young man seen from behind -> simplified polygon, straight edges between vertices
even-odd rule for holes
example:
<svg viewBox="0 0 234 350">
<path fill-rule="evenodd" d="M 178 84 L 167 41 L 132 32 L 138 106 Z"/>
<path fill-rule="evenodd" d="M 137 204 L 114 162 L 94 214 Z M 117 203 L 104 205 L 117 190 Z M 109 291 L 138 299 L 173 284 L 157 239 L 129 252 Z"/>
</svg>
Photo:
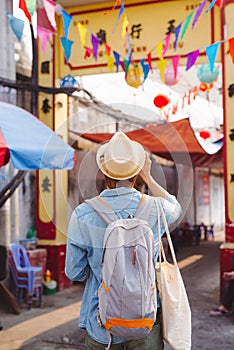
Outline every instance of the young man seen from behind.
<svg viewBox="0 0 234 350">
<path fill-rule="evenodd" d="M 105 176 L 107 189 L 101 192 L 100 197 L 115 213 L 119 219 L 126 219 L 134 216 L 143 195 L 134 188 L 137 175 L 140 174 L 153 195 L 153 204 L 147 220 L 152 230 L 154 237 L 154 260 L 156 264 L 158 253 L 158 203 L 162 206 L 169 226 L 175 222 L 181 214 L 181 208 L 175 197 L 171 195 L 156 182 L 151 175 L 151 161 L 148 155 L 140 144 L 130 140 L 123 132 L 116 132 L 110 141 L 99 148 L 96 158 L 99 168 Z M 98 307 L 98 289 L 101 283 L 101 268 L 103 252 L 103 239 L 107 225 L 88 203 L 82 203 L 73 211 L 68 228 L 67 241 L 66 264 L 65 270 L 67 277 L 73 281 L 86 281 L 79 320 L 79 327 L 87 330 L 86 343 L 87 349 L 105 349 L 109 341 L 104 327 L 100 322 Z M 159 301 L 155 301 L 158 309 L 156 320 L 152 329 L 148 335 L 141 339 L 126 339 L 113 336 L 111 346 L 112 350 L 152 350 L 162 350 L 164 347 L 160 329 L 160 308 Z M 165 234 L 161 219 L 160 235 Z"/>
</svg>

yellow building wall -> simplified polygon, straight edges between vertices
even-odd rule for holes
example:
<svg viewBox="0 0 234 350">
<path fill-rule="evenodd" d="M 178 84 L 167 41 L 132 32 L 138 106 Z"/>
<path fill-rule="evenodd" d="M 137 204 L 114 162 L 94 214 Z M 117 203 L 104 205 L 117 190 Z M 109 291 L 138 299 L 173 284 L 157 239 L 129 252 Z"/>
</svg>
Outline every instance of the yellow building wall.
<svg viewBox="0 0 234 350">
<path fill-rule="evenodd" d="M 81 46 L 80 36 L 77 25 L 78 21 L 82 23 L 88 30 L 86 42 L 86 46 L 92 48 L 90 39 L 92 34 L 96 35 L 101 29 L 106 31 L 106 36 L 107 44 L 115 51 L 121 55 L 121 60 L 127 57 L 127 43 L 122 37 L 122 25 L 124 16 L 123 14 L 117 24 L 119 8 L 104 16 L 105 11 L 113 6 L 113 2 L 110 2 L 76 7 L 78 8 L 66 8 L 66 11 L 71 15 L 73 19 L 71 23 L 68 38 L 74 42 L 72 49 L 71 57 L 68 65 L 65 63 L 63 49 L 58 39 L 57 42 L 57 53 L 56 57 L 57 65 L 57 77 L 61 78 L 70 72 L 73 75 L 80 75 L 95 74 L 109 72 L 106 63 L 104 44 L 99 46 L 99 55 L 97 61 L 92 57 L 84 59 L 85 50 Z M 175 19 L 174 26 L 176 27 L 186 19 L 188 15 L 194 11 L 200 3 L 200 1 L 164 1 L 160 2 L 140 1 L 125 1 L 125 13 L 128 20 L 130 33 L 134 25 L 140 25 L 139 39 L 136 32 L 131 39 L 131 46 L 133 50 L 132 60 L 139 60 L 146 57 L 147 53 L 152 52 L 152 56 L 155 60 L 157 56 L 156 46 L 165 39 L 170 20 Z M 216 7 L 207 14 L 204 14 L 204 9 L 194 28 L 190 25 L 184 37 L 183 42 L 178 44 L 178 47 L 175 53 L 173 47 L 174 35 L 172 35 L 171 44 L 169 49 L 166 54 L 166 57 L 181 55 L 186 55 L 179 60 L 181 65 L 185 65 L 187 59 L 186 54 L 195 50 L 200 49 L 203 54 L 198 58 L 197 63 L 202 63 L 207 61 L 204 48 L 212 43 L 220 40 L 220 9 Z M 63 25 L 62 16 L 58 16 L 58 32 L 59 36 L 63 36 Z M 216 60 L 220 61 L 220 53 Z M 154 68 L 158 66 L 153 62 Z"/>
<path fill-rule="evenodd" d="M 225 97 L 225 113 L 226 145 L 226 173 L 227 195 L 227 211 L 228 217 L 231 222 L 234 222 L 234 179 L 233 181 L 234 173 L 234 143 L 229 135 L 232 134 L 231 130 L 234 129 L 233 114 L 233 103 L 234 96 L 229 97 L 228 92 L 228 87 L 234 83 L 234 68 L 231 57 L 228 53 L 228 42 L 226 42 L 225 47 L 225 70 L 224 74 L 225 84 L 226 88 L 224 89 Z M 234 9 L 234 3 L 229 3 L 225 8 L 225 15 L 227 34 L 228 39 L 233 35 L 234 31 L 234 23 L 233 19 Z"/>
</svg>

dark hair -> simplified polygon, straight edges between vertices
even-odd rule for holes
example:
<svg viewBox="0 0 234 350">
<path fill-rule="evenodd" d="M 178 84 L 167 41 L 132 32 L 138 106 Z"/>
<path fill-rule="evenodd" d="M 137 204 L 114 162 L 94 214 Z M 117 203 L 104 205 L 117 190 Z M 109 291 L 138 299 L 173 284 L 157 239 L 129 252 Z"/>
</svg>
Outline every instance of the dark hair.
<svg viewBox="0 0 234 350">
<path fill-rule="evenodd" d="M 134 177 L 124 180 L 119 180 L 113 179 L 105 175 L 104 175 L 106 180 L 106 184 L 109 189 L 113 189 L 119 187 L 133 187 L 135 184 L 135 180 L 136 182 L 137 175 L 134 176 Z"/>
</svg>

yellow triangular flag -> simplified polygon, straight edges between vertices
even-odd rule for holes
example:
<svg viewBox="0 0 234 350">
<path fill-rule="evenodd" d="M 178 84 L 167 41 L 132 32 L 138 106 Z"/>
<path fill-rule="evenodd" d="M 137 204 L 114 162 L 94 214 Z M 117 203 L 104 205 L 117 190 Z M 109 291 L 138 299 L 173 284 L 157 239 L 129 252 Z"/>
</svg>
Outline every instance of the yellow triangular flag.
<svg viewBox="0 0 234 350">
<path fill-rule="evenodd" d="M 114 57 L 113 57 L 109 55 L 105 54 L 106 59 L 107 61 L 107 65 L 110 72 L 111 73 L 115 72 L 114 71 Z"/>
<path fill-rule="evenodd" d="M 122 27 L 122 38 L 124 38 L 126 34 L 128 25 L 129 23 L 126 15 L 124 12 L 124 17 Z"/>
<path fill-rule="evenodd" d="M 78 21 L 77 26 L 79 31 L 82 48 L 83 47 L 85 46 L 86 38 L 87 31 L 86 27 L 79 22 Z"/>
<path fill-rule="evenodd" d="M 166 66 L 166 59 L 162 59 L 158 61 L 157 62 L 158 67 L 160 74 L 161 79 L 164 83 L 165 80 L 164 77 L 164 73 Z"/>
<path fill-rule="evenodd" d="M 157 50 L 157 54 L 159 59 L 161 60 L 163 57 L 162 52 L 163 54 L 163 42 L 161 42 L 156 46 Z"/>
</svg>

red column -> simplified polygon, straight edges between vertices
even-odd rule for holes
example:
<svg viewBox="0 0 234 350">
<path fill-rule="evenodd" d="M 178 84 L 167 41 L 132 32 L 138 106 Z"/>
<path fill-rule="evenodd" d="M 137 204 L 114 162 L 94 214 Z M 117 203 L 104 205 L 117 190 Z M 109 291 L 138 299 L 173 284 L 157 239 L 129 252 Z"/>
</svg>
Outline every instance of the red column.
<svg viewBox="0 0 234 350">
<path fill-rule="evenodd" d="M 234 190 L 234 159 L 233 155 L 234 151 L 234 134 L 232 137 L 232 129 L 234 129 L 233 109 L 234 99 L 234 95 L 230 94 L 230 88 L 233 83 L 234 85 L 234 66 L 229 50 L 229 44 L 228 39 L 233 38 L 234 28 L 233 14 L 234 12 L 234 0 L 226 0 L 222 9 L 221 10 L 221 22 L 222 40 L 223 42 L 221 46 L 222 67 L 223 79 L 223 99 L 224 121 L 224 175 L 225 197 L 225 241 L 220 248 L 220 284 L 221 300 L 223 299 L 226 287 L 226 284 L 222 277 L 224 271 L 230 271 L 234 269 Z"/>
</svg>

